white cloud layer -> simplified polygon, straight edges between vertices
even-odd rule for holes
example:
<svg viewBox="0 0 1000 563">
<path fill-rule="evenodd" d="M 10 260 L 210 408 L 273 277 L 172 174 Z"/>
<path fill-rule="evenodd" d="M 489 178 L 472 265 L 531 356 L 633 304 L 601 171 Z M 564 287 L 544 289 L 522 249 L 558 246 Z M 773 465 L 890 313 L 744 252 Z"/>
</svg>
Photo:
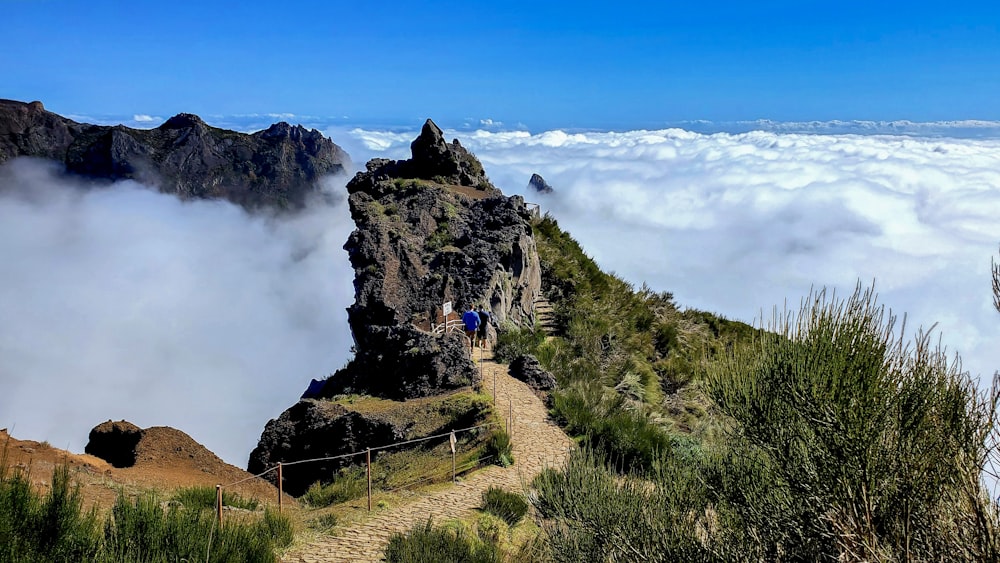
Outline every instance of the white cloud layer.
<svg viewBox="0 0 1000 563">
<path fill-rule="evenodd" d="M 184 202 L 126 181 L 104 188 L 83 187 L 58 177 L 40 163 L 20 159 L 0 167 L 0 389 L 0 427 L 14 427 L 14 435 L 82 452 L 90 427 L 109 419 L 126 419 L 143 427 L 165 425 L 181 429 L 230 462 L 243 467 L 267 420 L 294 403 L 312 377 L 323 377 L 345 363 L 352 340 L 346 329 L 346 308 L 353 301 L 352 273 L 342 246 L 352 227 L 343 196 L 333 205 L 315 204 L 308 213 L 285 219 L 251 216 L 229 203 L 202 201 Z M 342 194 L 342 178 L 331 188 Z"/>
<path fill-rule="evenodd" d="M 978 120 L 959 120 L 920 122 L 905 120 L 879 121 L 869 120 L 842 120 L 787 122 L 760 119 L 753 120 L 718 122 L 698 120 L 677 122 L 667 125 L 701 133 L 765 131 L 791 133 L 893 135 L 969 138 L 1000 138 L 1000 121 Z"/>
<path fill-rule="evenodd" d="M 679 303 L 751 322 L 787 301 L 794 309 L 814 284 L 849 293 L 857 281 L 875 281 L 881 302 L 900 315 L 906 312 L 909 329 L 936 324 L 949 350 L 960 353 L 971 374 L 989 376 L 1000 367 L 1000 317 L 991 306 L 989 267 L 1000 239 L 1000 139 L 946 139 L 923 137 L 796 134 L 769 132 L 706 135 L 678 129 L 655 131 L 577 133 L 477 132 L 458 136 L 483 162 L 490 177 L 506 193 L 521 193 L 553 214 L 602 265 L 638 285 L 645 281 L 656 289 L 674 292 Z M 369 152 L 356 159 L 379 154 L 403 157 L 414 134 L 353 130 L 351 142 Z M 531 173 L 540 173 L 556 190 L 550 195 L 525 194 Z"/>
</svg>

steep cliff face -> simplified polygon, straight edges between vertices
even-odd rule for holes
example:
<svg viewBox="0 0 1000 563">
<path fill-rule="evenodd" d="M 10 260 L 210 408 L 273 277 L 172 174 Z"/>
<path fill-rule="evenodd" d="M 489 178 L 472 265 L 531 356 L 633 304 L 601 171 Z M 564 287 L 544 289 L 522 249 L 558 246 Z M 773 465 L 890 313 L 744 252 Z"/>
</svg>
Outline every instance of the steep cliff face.
<svg viewBox="0 0 1000 563">
<path fill-rule="evenodd" d="M 347 185 L 351 212 L 357 227 L 346 244 L 355 273 L 356 300 L 348 315 L 357 350 L 355 360 L 328 381 L 324 395 L 357 391 L 392 398 L 409 398 L 428 395 L 470 384 L 474 374 L 461 331 L 439 336 L 432 333 L 432 326 L 442 323 L 441 304 L 451 301 L 458 317 L 467 306 L 485 304 L 500 321 L 521 325 L 532 323 L 532 305 L 540 290 L 540 270 L 530 225 L 531 214 L 520 197 L 506 197 L 487 180 L 478 161 L 455 141 L 448 145 L 436 125 L 429 120 L 412 146 L 413 159 L 402 161 L 374 160 Z"/>
<path fill-rule="evenodd" d="M 194 114 L 178 114 L 155 129 L 148 130 L 81 124 L 45 110 L 40 102 L 26 103 L 0 99 L 0 164 L 19 155 L 62 161 L 67 172 L 88 177 L 112 180 L 133 179 L 185 198 L 223 198 L 248 208 L 266 207 L 292 208 L 302 206 L 308 194 L 316 189 L 316 181 L 323 175 L 343 172 L 350 160 L 343 150 L 317 131 L 281 122 L 252 135 L 210 127 Z"/>
<path fill-rule="evenodd" d="M 449 318 L 456 321 L 468 305 L 486 305 L 500 322 L 523 326 L 533 324 L 533 304 L 540 293 L 540 268 L 531 227 L 532 214 L 519 196 L 506 197 L 487 180 L 480 162 L 456 141 L 446 143 L 439 128 L 429 120 L 411 146 L 412 158 L 404 161 L 374 160 L 348 184 L 350 209 L 357 227 L 345 245 L 355 272 L 355 302 L 347 311 L 355 343 L 355 357 L 327 380 L 317 400 L 305 399 L 268 424 L 250 461 L 250 470 L 255 472 L 278 461 L 292 461 L 306 455 L 317 457 L 350 453 L 353 447 L 385 439 L 384 431 L 372 426 L 372 435 L 359 438 L 354 431 L 340 434 L 323 430 L 349 424 L 352 429 L 365 427 L 345 403 L 334 409 L 320 407 L 324 399 L 344 394 L 363 394 L 406 403 L 445 395 L 474 384 L 477 372 L 471 358 L 469 343 L 461 330 L 441 332 L 443 302 L 451 302 L 455 311 Z"/>
</svg>

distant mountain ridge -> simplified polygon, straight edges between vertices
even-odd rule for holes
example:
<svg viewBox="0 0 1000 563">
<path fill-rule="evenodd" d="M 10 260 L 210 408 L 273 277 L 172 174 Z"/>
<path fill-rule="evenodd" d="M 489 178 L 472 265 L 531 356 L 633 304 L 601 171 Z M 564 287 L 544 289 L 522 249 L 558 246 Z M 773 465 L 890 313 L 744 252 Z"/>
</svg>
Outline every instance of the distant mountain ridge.
<svg viewBox="0 0 1000 563">
<path fill-rule="evenodd" d="M 46 110 L 41 102 L 0 101 L 0 164 L 17 157 L 34 157 L 61 162 L 67 172 L 85 177 L 109 180 L 132 179 L 186 199 L 202 198 L 225 199 L 249 209 L 269 207 L 286 209 L 301 207 L 309 194 L 318 189 L 316 183 L 322 176 L 344 172 L 351 165 L 347 153 L 318 131 L 279 122 L 262 131 L 248 134 L 211 127 L 194 114 L 178 114 L 154 129 L 134 129 L 122 125 L 108 126 L 79 123 Z"/>
</svg>

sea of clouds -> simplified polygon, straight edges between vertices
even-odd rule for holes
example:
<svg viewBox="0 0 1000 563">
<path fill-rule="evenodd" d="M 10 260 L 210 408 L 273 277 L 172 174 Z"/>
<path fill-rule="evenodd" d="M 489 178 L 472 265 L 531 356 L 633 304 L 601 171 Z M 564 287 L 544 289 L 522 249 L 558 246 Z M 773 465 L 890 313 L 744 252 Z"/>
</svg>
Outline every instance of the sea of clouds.
<svg viewBox="0 0 1000 563">
<path fill-rule="evenodd" d="M 858 283 L 874 284 L 881 303 L 906 320 L 908 333 L 937 324 L 935 333 L 951 353 L 960 352 L 965 370 L 988 379 L 1000 366 L 1000 317 L 991 305 L 990 266 L 1000 241 L 1000 136 L 969 138 L 933 136 L 787 133 L 775 131 L 703 134 L 681 129 L 620 132 L 452 132 L 483 161 L 490 178 L 508 194 L 519 193 L 552 214 L 603 267 L 636 284 L 673 292 L 681 306 L 703 309 L 758 325 L 771 317 L 774 307 L 796 309 L 811 289 L 825 287 L 847 296 Z M 354 145 L 354 151 L 403 157 L 415 132 L 381 132 L 356 129 L 336 132 Z M 914 130 L 959 133 L 978 123 L 984 132 L 992 122 L 891 123 Z M 530 174 L 539 172 L 556 190 L 550 195 L 527 193 Z M 807 124 L 788 124 L 790 130 Z"/>
<path fill-rule="evenodd" d="M 303 214 L 291 217 L 252 216 L 225 202 L 183 202 L 128 182 L 90 189 L 65 180 L 37 162 L 16 161 L 0 168 L 0 384 L 0 426 L 15 426 L 14 435 L 80 451 L 90 427 L 109 418 L 181 428 L 231 463 L 243 466 L 266 421 L 293 403 L 311 379 L 331 373 L 347 360 L 351 343 L 344 310 L 353 299 L 352 274 L 342 245 L 353 226 L 343 200 L 343 178 L 327 182 L 332 198 L 319 199 Z M 991 308 L 990 263 L 1000 240 L 1000 139 L 975 137 L 789 133 L 772 126 L 772 131 L 701 133 L 680 129 L 621 132 L 448 131 L 481 158 L 491 179 L 508 194 L 521 194 L 552 214 L 603 267 L 636 284 L 673 292 L 679 304 L 758 324 L 775 306 L 795 308 L 812 287 L 829 287 L 843 294 L 873 279 L 882 303 L 907 319 L 908 329 L 935 324 L 945 346 L 963 357 L 965 370 L 988 378 L 1000 365 L 1000 316 Z M 370 157 L 405 158 L 417 130 L 348 128 L 328 122 L 323 129 L 361 165 Z M 549 196 L 527 193 L 530 174 L 539 173 L 557 190 Z"/>
<path fill-rule="evenodd" d="M 341 248 L 352 228 L 340 177 L 327 182 L 333 197 L 318 199 L 307 212 L 293 217 L 254 216 L 227 202 L 181 201 L 128 181 L 104 187 L 87 186 L 57 175 L 50 166 L 31 160 L 17 160 L 0 167 L 0 392 L 0 424 L 21 439 L 47 440 L 54 446 L 82 452 L 90 429 L 102 421 L 126 419 L 142 427 L 166 425 L 181 429 L 229 462 L 243 467 L 266 422 L 296 401 L 312 377 L 325 377 L 345 362 L 352 340 L 346 328 L 346 311 L 353 299 L 352 271 Z"/>
</svg>

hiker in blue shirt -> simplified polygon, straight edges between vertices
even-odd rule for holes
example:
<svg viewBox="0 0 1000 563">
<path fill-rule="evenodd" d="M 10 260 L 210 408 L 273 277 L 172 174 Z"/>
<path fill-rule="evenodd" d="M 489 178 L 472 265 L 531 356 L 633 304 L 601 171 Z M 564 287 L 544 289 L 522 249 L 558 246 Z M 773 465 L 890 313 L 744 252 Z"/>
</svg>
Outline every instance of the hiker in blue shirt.
<svg viewBox="0 0 1000 563">
<path fill-rule="evenodd" d="M 480 324 L 480 319 L 479 315 L 471 304 L 469 310 L 464 313 L 462 317 L 462 320 L 465 327 L 467 337 L 470 339 L 470 354 L 473 351 L 475 343 L 476 334 Z"/>
</svg>

